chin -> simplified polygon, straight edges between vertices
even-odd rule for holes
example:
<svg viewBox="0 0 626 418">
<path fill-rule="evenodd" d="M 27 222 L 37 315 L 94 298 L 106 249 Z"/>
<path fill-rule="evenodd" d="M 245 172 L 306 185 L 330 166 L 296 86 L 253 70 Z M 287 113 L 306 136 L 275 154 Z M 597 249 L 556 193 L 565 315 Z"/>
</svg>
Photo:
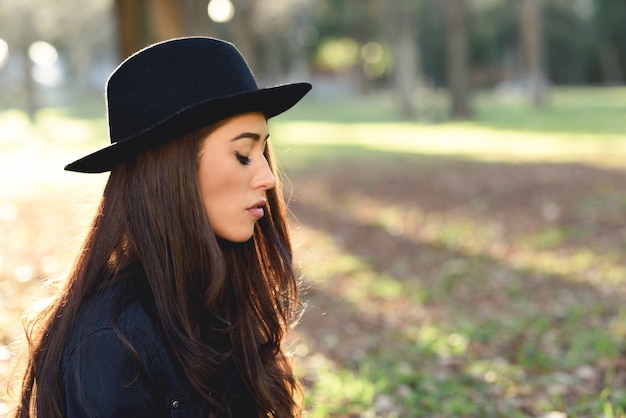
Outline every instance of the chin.
<svg viewBox="0 0 626 418">
<path fill-rule="evenodd" d="M 232 241 L 230 242 L 237 243 L 243 243 L 247 242 L 251 240 L 252 236 L 249 236 L 249 237 L 241 239 L 230 240 Z"/>
<path fill-rule="evenodd" d="M 235 234 L 224 235 L 218 234 L 219 238 L 234 243 L 244 243 L 248 241 L 253 237 L 253 233 L 248 233 L 250 234 L 246 234 L 234 235 Z"/>
</svg>

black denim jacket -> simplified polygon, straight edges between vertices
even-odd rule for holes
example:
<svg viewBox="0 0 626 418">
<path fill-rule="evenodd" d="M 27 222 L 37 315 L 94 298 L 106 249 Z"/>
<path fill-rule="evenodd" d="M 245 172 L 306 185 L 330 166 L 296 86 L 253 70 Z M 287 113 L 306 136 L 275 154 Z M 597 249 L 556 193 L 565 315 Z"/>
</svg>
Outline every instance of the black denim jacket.
<svg viewBox="0 0 626 418">
<path fill-rule="evenodd" d="M 66 402 L 66 416 L 71 417 L 199 417 L 208 415 L 207 405 L 191 386 L 176 359 L 169 353 L 160 331 L 143 303 L 129 295 L 129 286 L 120 283 L 88 301 L 81 312 L 66 346 L 61 366 L 61 386 Z M 251 395 L 245 388 L 232 360 L 227 360 L 224 365 L 224 384 L 230 400 L 232 417 L 255 417 Z M 132 345 L 136 355 L 123 343 L 118 333 Z M 122 300 L 123 308 L 118 310 Z"/>
</svg>

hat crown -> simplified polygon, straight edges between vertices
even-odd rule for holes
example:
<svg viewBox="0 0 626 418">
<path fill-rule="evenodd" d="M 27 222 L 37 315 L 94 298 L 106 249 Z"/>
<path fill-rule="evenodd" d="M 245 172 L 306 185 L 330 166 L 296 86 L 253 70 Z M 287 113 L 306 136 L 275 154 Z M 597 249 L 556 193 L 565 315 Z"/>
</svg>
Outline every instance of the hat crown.
<svg viewBox="0 0 626 418">
<path fill-rule="evenodd" d="M 89 154 L 65 166 L 65 170 L 92 173 L 107 171 L 143 152 L 234 115 L 250 112 L 261 112 L 269 119 L 291 108 L 312 88 L 310 83 L 302 82 L 259 88 L 244 58 L 232 44 L 213 38 L 193 37 L 174 39 L 147 47 L 127 59 L 113 72 L 106 85 L 107 114 L 109 123 L 110 145 Z"/>
<path fill-rule="evenodd" d="M 124 61 L 113 73 L 107 82 L 106 91 L 110 138 L 111 144 L 135 136 L 196 105 L 244 93 L 258 90 L 258 86 L 244 58 L 232 44 L 212 38 L 182 38 L 153 45 L 136 53 Z"/>
</svg>

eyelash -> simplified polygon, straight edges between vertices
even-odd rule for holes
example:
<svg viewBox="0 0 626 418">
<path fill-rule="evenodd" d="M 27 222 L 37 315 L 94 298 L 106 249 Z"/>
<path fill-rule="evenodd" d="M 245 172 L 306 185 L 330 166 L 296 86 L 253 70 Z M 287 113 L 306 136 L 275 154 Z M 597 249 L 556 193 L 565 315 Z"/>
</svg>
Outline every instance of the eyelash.
<svg viewBox="0 0 626 418">
<path fill-rule="evenodd" d="M 248 165 L 251 163 L 251 159 L 248 157 L 242 155 L 238 152 L 235 152 L 236 157 L 241 164 L 244 165 Z"/>
</svg>

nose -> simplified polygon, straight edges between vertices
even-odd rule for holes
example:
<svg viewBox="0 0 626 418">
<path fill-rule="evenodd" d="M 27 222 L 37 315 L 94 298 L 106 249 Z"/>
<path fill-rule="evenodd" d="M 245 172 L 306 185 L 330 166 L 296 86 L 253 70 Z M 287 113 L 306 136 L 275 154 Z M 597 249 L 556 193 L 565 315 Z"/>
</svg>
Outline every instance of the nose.
<svg viewBox="0 0 626 418">
<path fill-rule="evenodd" d="M 254 188 L 261 188 L 265 190 L 273 189 L 276 185 L 276 179 L 267 160 L 265 158 L 261 158 L 262 163 L 260 164 L 255 176 L 253 184 Z"/>
</svg>

